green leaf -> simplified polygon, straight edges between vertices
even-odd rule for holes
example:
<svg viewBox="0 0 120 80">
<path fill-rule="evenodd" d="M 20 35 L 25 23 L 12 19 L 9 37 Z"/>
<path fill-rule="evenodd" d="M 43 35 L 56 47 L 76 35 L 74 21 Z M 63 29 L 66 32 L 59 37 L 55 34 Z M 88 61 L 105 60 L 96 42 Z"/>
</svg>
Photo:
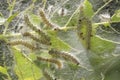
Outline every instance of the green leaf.
<svg viewBox="0 0 120 80">
<path fill-rule="evenodd" d="M 64 50 L 69 51 L 70 49 L 70 48 L 69 44 L 66 43 L 58 37 L 52 36 L 51 35 L 51 40 L 52 46 L 50 47 L 55 48 L 60 50 Z"/>
<path fill-rule="evenodd" d="M 42 75 L 41 71 L 35 64 L 31 63 L 32 62 L 28 60 L 31 59 L 33 62 L 34 58 L 32 56 L 32 60 L 29 56 L 29 54 L 28 56 L 24 56 L 23 54 L 27 55 L 28 54 L 22 53 L 16 49 L 14 48 L 13 47 L 14 56 L 17 64 L 16 65 L 15 70 L 19 77 L 19 80 L 26 79 L 26 80 L 29 79 L 34 80 L 34 78 L 39 79 Z"/>
<path fill-rule="evenodd" d="M 4 74 L 7 74 L 7 72 L 6 68 L 5 68 L 1 66 L 0 67 L 0 72 Z"/>
<path fill-rule="evenodd" d="M 91 39 L 91 51 L 93 51 L 93 52 L 98 54 L 111 53 L 115 48 L 115 44 L 111 42 L 103 40 L 100 39 L 100 38 L 93 36 Z"/>
<path fill-rule="evenodd" d="M 84 3 L 84 12 L 85 16 L 88 16 L 86 17 L 91 18 L 92 17 L 94 13 L 93 8 L 91 4 L 88 0 L 85 0 Z"/>
<path fill-rule="evenodd" d="M 80 18 L 80 20 L 78 24 L 77 30 L 79 30 L 77 32 L 81 42 L 82 42 L 83 46 L 87 49 L 90 49 L 92 52 L 97 53 L 104 53 L 113 51 L 115 47 L 115 44 L 111 42 L 103 40 L 95 36 L 96 34 L 96 29 L 92 27 L 92 22 L 87 18 L 82 19 L 83 17 L 81 14 L 79 20 Z"/>
<path fill-rule="evenodd" d="M 120 22 L 120 10 L 117 10 L 111 18 L 111 21 L 114 22 Z"/>
<path fill-rule="evenodd" d="M 20 12 L 17 12 L 15 13 L 8 18 L 7 21 L 8 25 L 19 13 Z"/>
<path fill-rule="evenodd" d="M 56 35 L 56 32 L 52 31 L 49 31 L 48 33 L 51 39 L 51 43 L 52 43 L 51 47 L 54 48 L 61 50 L 69 51 L 71 47 L 70 46 L 70 45 L 65 42 Z"/>
<path fill-rule="evenodd" d="M 36 26 L 40 26 L 41 20 L 39 16 L 34 14 L 31 14 L 30 13 L 29 18 L 32 24 Z"/>
</svg>

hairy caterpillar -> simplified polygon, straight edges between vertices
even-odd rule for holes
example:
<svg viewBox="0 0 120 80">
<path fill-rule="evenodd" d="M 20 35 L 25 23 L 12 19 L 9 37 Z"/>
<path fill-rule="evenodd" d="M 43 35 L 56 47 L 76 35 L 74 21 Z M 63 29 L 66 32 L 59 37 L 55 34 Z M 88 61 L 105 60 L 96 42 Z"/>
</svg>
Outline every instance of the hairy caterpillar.
<svg viewBox="0 0 120 80">
<path fill-rule="evenodd" d="M 39 29 L 31 23 L 27 15 L 25 15 L 24 18 L 25 22 L 28 26 L 28 27 L 40 35 L 44 34 L 41 29 Z"/>
<path fill-rule="evenodd" d="M 51 59 L 41 57 L 37 57 L 38 60 L 44 61 L 56 64 L 58 67 L 58 69 L 61 69 L 62 67 L 62 62 L 56 59 L 49 58 Z"/>
<path fill-rule="evenodd" d="M 26 32 L 22 34 L 24 35 L 22 36 L 27 36 L 38 42 L 43 44 L 50 45 L 50 43 L 49 42 L 45 42 L 45 40 L 40 39 L 28 32 Z"/>
<path fill-rule="evenodd" d="M 90 48 L 91 45 L 90 45 L 92 33 L 92 24 L 90 20 L 85 16 L 84 11 L 84 7 L 82 4 L 80 7 L 80 12 L 77 26 L 77 33 L 80 39 L 85 40 L 85 44 L 87 49 L 91 49 Z M 83 32 L 83 29 L 85 29 L 85 32 Z"/>
<path fill-rule="evenodd" d="M 45 69 L 42 71 L 44 76 L 47 80 L 58 80 L 52 75 L 50 74 L 52 73 L 47 72 L 49 71 Z"/>
<path fill-rule="evenodd" d="M 69 60 L 78 65 L 80 64 L 79 60 L 74 56 L 66 52 L 62 52 L 54 49 L 51 49 L 49 52 L 49 54 L 53 56 L 58 57 L 65 58 L 63 59 Z"/>
<path fill-rule="evenodd" d="M 92 24 L 90 20 L 88 18 L 86 21 L 86 48 L 89 49 L 90 49 L 91 45 L 90 42 L 91 44 L 92 31 Z"/>
<path fill-rule="evenodd" d="M 35 50 L 37 48 L 35 47 L 31 44 L 28 43 L 28 42 L 21 40 L 15 40 L 17 41 L 8 42 L 8 45 L 13 45 L 11 46 L 18 45 L 22 45 L 32 50 Z"/>
<path fill-rule="evenodd" d="M 50 19 L 49 21 L 46 16 L 44 11 L 41 9 L 39 10 L 39 14 L 41 18 L 46 25 L 58 30 L 59 28 L 59 26 L 55 24 L 54 25 L 51 21 L 50 23 Z"/>
<path fill-rule="evenodd" d="M 34 31 L 40 35 L 41 35 L 41 43 L 49 45 L 51 45 L 50 38 L 48 35 L 41 30 L 34 26 L 29 20 L 28 16 L 27 15 L 23 18 L 25 18 L 25 21 L 28 26 Z"/>
</svg>

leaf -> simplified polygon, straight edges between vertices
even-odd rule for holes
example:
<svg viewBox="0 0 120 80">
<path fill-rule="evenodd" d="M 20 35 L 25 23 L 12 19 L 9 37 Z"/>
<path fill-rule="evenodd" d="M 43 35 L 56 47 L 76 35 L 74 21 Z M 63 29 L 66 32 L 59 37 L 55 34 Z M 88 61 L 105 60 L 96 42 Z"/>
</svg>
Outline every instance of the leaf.
<svg viewBox="0 0 120 80">
<path fill-rule="evenodd" d="M 8 25 L 19 13 L 20 12 L 17 12 L 15 13 L 8 18 L 7 21 Z"/>
<path fill-rule="evenodd" d="M 65 42 L 56 35 L 56 32 L 52 31 L 49 31 L 48 33 L 51 39 L 51 43 L 52 43 L 51 47 L 54 48 L 61 50 L 69 51 L 71 47 L 70 46 L 70 45 Z"/>
<path fill-rule="evenodd" d="M 30 14 L 29 17 L 31 18 L 29 18 L 32 24 L 36 26 L 40 26 L 41 21 L 40 17 L 34 14 Z"/>
<path fill-rule="evenodd" d="M 111 18 L 111 21 L 114 22 L 120 22 L 120 10 L 117 10 Z"/>
<path fill-rule="evenodd" d="M 34 77 L 38 79 L 42 76 L 41 71 L 37 66 L 36 68 L 36 65 L 31 63 L 26 57 L 21 54 L 23 54 L 28 55 L 24 53 L 22 53 L 16 49 L 14 47 L 13 50 L 15 58 L 17 64 L 16 65 L 15 70 L 19 77 L 19 80 L 25 79 L 29 79 L 28 78 L 32 80 L 34 80 Z M 28 58 L 30 57 L 28 56 L 27 56 Z M 33 56 L 32 59 L 34 59 Z M 33 75 L 34 75 L 34 76 L 33 77 Z"/>
<path fill-rule="evenodd" d="M 86 17 L 91 18 L 92 17 L 94 13 L 93 8 L 91 4 L 88 0 L 85 0 L 84 3 L 84 8 L 85 6 L 84 11 L 85 16 L 88 16 Z"/>
<path fill-rule="evenodd" d="M 7 74 L 7 72 L 6 68 L 5 68 L 1 66 L 0 67 L 0 72 L 4 74 Z"/>
<path fill-rule="evenodd" d="M 94 37 L 91 38 L 91 51 L 92 51 L 97 54 L 110 53 L 115 49 L 115 44 L 111 42 L 103 40 L 101 40 L 101 39 L 94 36 Z"/>
<path fill-rule="evenodd" d="M 58 37 L 52 36 L 51 35 L 51 40 L 52 46 L 50 47 L 55 48 L 61 50 L 65 50 L 66 51 L 70 50 L 70 48 L 69 44 L 66 43 Z"/>
<path fill-rule="evenodd" d="M 83 18 L 83 17 L 81 14 L 79 17 L 79 22 L 77 27 L 77 31 L 79 38 L 83 45 L 86 49 L 91 49 L 89 50 L 96 54 L 109 52 L 114 50 L 115 46 L 115 44 L 111 42 L 103 40 L 95 36 L 96 35 L 96 31 L 95 28 L 92 27 L 92 23 L 91 20 L 90 20 L 87 18 Z"/>
</svg>

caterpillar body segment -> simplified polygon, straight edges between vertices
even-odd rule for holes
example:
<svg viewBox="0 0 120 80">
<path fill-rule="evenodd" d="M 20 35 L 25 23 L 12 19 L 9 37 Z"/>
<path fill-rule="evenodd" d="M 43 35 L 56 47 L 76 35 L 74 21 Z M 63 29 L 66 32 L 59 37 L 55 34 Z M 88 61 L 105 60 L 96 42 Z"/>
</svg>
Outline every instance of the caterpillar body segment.
<svg viewBox="0 0 120 80">
<path fill-rule="evenodd" d="M 75 64 L 78 65 L 80 64 L 79 60 L 74 56 L 69 53 L 65 52 L 63 52 L 53 49 L 52 48 L 49 52 L 49 54 L 53 56 L 54 57 L 64 58 L 64 59 L 69 61 L 69 60 Z"/>
<path fill-rule="evenodd" d="M 44 61 L 56 64 L 59 70 L 60 69 L 64 66 L 63 65 L 62 62 L 60 60 L 49 58 L 51 59 L 40 57 L 40 56 L 36 58 L 39 59 L 37 60 Z"/>
<path fill-rule="evenodd" d="M 26 41 L 21 40 L 18 40 L 14 41 L 8 42 L 8 45 L 14 46 L 18 45 L 22 45 L 32 50 L 34 50 L 38 49 L 31 44 Z"/>
</svg>

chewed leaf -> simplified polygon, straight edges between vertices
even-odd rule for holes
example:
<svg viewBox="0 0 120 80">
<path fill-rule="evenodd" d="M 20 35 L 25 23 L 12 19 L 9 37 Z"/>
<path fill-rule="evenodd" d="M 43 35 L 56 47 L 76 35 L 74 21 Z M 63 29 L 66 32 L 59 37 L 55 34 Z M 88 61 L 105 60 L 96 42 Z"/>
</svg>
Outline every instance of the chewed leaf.
<svg viewBox="0 0 120 80">
<path fill-rule="evenodd" d="M 86 16 L 86 17 L 91 18 L 93 16 L 94 12 L 92 8 L 92 7 L 91 3 L 87 0 L 84 1 L 84 5 L 85 9 L 84 7 L 84 12 Z"/>
<path fill-rule="evenodd" d="M 111 18 L 111 21 L 114 22 L 120 22 L 120 10 L 117 10 Z"/>
</svg>

